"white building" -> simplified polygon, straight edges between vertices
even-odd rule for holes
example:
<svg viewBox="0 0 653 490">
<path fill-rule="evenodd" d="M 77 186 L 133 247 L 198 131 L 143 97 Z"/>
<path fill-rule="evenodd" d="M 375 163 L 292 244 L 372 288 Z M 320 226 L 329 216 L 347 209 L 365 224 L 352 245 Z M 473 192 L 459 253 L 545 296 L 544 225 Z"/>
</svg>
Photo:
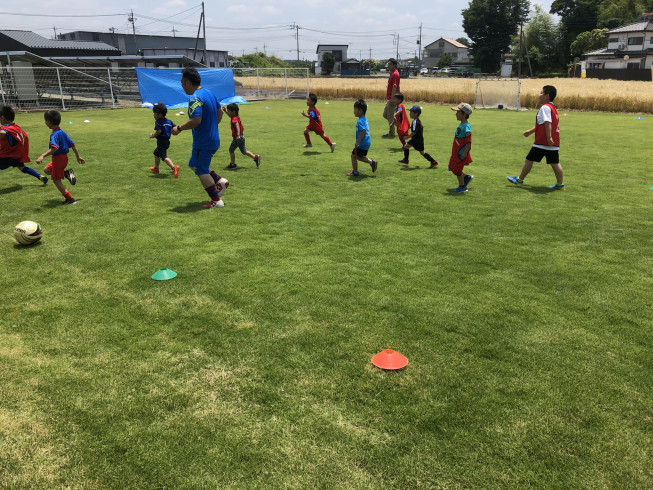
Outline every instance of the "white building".
<svg viewBox="0 0 653 490">
<path fill-rule="evenodd" d="M 452 66 L 469 66 L 473 62 L 469 55 L 469 48 L 456 40 L 444 38 L 441 38 L 426 46 L 423 51 L 423 59 L 422 66 L 432 69 L 436 66 L 441 57 L 448 54 L 452 57 Z"/>
<path fill-rule="evenodd" d="M 334 56 L 336 62 L 332 73 L 341 73 L 341 66 L 342 62 L 347 60 L 347 53 L 348 45 L 333 45 L 319 44 L 316 51 L 317 57 L 317 61 L 315 71 L 316 74 L 321 73 L 322 69 L 322 57 L 325 52 L 331 52 Z"/>
</svg>

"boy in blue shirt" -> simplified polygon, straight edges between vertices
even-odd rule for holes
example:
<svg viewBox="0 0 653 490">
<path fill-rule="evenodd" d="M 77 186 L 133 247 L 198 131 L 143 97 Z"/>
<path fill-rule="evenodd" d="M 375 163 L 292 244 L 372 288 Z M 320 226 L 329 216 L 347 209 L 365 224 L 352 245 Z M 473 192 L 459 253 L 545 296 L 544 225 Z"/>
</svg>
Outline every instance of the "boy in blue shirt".
<svg viewBox="0 0 653 490">
<path fill-rule="evenodd" d="M 159 172 L 159 165 L 161 158 L 170 167 L 173 172 L 174 178 L 178 178 L 179 166 L 173 164 L 171 160 L 167 155 L 167 151 L 170 145 L 170 138 L 173 125 L 172 121 L 166 118 L 167 112 L 167 108 L 161 101 L 153 106 L 153 114 L 155 121 L 154 133 L 149 134 L 149 138 L 156 138 L 157 142 L 157 146 L 154 151 L 155 161 L 154 166 L 149 169 L 157 175 Z"/>
<path fill-rule="evenodd" d="M 354 105 L 354 114 L 358 119 L 356 127 L 356 143 L 351 155 L 352 171 L 346 174 L 349 176 L 358 176 L 358 161 L 369 163 L 373 173 L 377 171 L 378 163 L 376 160 L 370 160 L 367 156 L 371 144 L 371 140 L 369 127 L 369 123 L 366 117 L 367 105 L 363 99 L 358 99 Z"/>
<path fill-rule="evenodd" d="M 60 113 L 55 110 L 49 110 L 44 113 L 45 124 L 52 130 L 49 145 L 49 150 L 42 154 L 35 162 L 39 165 L 46 156 L 52 155 L 52 161 L 46 165 L 44 171 L 51 176 L 52 181 L 65 199 L 61 204 L 75 204 L 76 200 L 72 196 L 62 182 L 63 178 L 68 179 L 73 186 L 76 182 L 76 178 L 72 169 L 66 170 L 69 149 L 73 150 L 76 156 L 78 163 L 83 164 L 86 162 L 80 156 L 74 142 L 70 138 L 60 127 L 61 117 Z"/>
</svg>

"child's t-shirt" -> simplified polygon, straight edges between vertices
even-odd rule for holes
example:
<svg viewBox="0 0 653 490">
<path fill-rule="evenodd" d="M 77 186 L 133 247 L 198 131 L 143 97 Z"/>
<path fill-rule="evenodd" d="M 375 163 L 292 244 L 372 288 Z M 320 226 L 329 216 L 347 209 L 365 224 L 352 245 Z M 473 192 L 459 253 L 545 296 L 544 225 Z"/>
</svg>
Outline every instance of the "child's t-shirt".
<svg viewBox="0 0 653 490">
<path fill-rule="evenodd" d="M 155 132 L 160 130 L 162 132 L 156 138 L 158 144 L 160 141 L 169 140 L 171 137 L 171 132 L 174 125 L 172 121 L 166 118 L 155 119 L 155 126 L 154 128 Z"/>
<path fill-rule="evenodd" d="M 356 127 L 356 142 L 359 136 L 362 131 L 365 131 L 365 135 L 360 142 L 358 146 L 361 149 L 368 150 L 371 145 L 371 139 L 369 127 L 369 123 L 366 117 L 364 116 L 358 119 Z"/>
<path fill-rule="evenodd" d="M 423 143 L 423 127 L 419 118 L 415 118 L 411 124 L 411 141 L 415 143 Z"/>
<path fill-rule="evenodd" d="M 238 133 L 237 134 L 237 129 L 239 129 L 241 135 L 243 134 L 244 128 L 242 124 L 241 120 L 239 116 L 235 116 L 231 118 L 231 126 L 232 136 L 233 138 L 237 137 Z"/>
<path fill-rule="evenodd" d="M 203 119 L 199 125 L 192 129 L 193 139 L 193 148 L 214 151 L 220 147 L 220 140 L 218 128 L 218 113 L 221 107 L 219 102 L 213 92 L 205 88 L 199 88 L 190 96 L 189 101 L 188 113 L 189 119 L 200 117 Z"/>
<path fill-rule="evenodd" d="M 52 155 L 66 154 L 69 152 L 69 148 L 75 144 L 70 138 L 60 127 L 56 127 L 51 134 L 49 147 L 55 150 Z"/>
<path fill-rule="evenodd" d="M 454 140 L 452 148 L 452 155 L 457 155 L 458 159 L 462 160 L 461 156 L 464 150 L 465 145 L 469 142 L 471 142 L 471 134 L 472 130 L 471 125 L 467 122 L 461 122 L 457 128 L 455 134 Z M 471 153 L 472 152 L 468 152 L 467 156 L 463 162 L 466 164 L 472 162 Z M 466 134 L 469 133 L 469 136 Z"/>
</svg>

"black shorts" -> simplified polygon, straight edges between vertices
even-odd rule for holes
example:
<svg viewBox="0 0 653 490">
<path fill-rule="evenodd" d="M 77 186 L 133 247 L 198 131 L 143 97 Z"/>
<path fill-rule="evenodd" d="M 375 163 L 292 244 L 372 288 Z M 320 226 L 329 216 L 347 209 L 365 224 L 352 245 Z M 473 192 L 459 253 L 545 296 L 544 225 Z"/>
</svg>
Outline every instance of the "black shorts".
<svg viewBox="0 0 653 490">
<path fill-rule="evenodd" d="M 526 160 L 533 162 L 541 162 L 542 158 L 546 158 L 546 163 L 550 165 L 559 163 L 559 150 L 547 150 L 542 148 L 536 147 L 532 147 L 530 151 L 526 157 Z"/>
<path fill-rule="evenodd" d="M 411 139 L 407 141 L 407 144 L 411 145 L 411 147 L 418 151 L 424 151 L 424 141 L 421 137 L 420 139 Z"/>
<path fill-rule="evenodd" d="M 0 170 L 4 170 L 13 167 L 20 168 L 24 166 L 24 163 L 12 158 L 4 157 L 5 158 L 0 158 Z"/>
<path fill-rule="evenodd" d="M 170 139 L 166 139 L 161 141 L 157 140 L 157 146 L 153 153 L 155 157 L 158 157 L 162 159 L 166 159 L 167 157 L 167 149 L 168 149 L 170 145 Z"/>
<path fill-rule="evenodd" d="M 367 156 L 368 150 L 369 149 L 354 148 L 351 154 L 359 157 L 363 157 Z"/>
</svg>

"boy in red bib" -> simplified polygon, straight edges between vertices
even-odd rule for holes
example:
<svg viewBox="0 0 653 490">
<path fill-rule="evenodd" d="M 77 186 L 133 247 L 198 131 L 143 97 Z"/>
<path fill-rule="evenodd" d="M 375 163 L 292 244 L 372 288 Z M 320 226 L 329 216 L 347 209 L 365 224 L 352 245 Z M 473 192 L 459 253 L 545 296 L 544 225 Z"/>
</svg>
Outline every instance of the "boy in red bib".
<svg viewBox="0 0 653 490">
<path fill-rule="evenodd" d="M 531 170 L 534 161 L 540 162 L 542 158 L 546 158 L 547 164 L 551 166 L 556 178 L 556 184 L 548 187 L 554 191 L 565 187 L 563 179 L 563 170 L 559 162 L 559 147 L 560 143 L 559 116 L 553 101 L 558 93 L 554 86 L 548 85 L 543 87 L 539 97 L 540 108 L 536 117 L 536 125 L 522 134 L 527 137 L 535 132 L 535 141 L 530 151 L 526 157 L 524 165 L 519 176 L 507 177 L 508 181 L 514 184 L 523 184 L 525 178 Z"/>
<path fill-rule="evenodd" d="M 27 135 L 18 125 L 14 123 L 15 113 L 11 106 L 2 106 L 0 109 L 0 171 L 13 167 L 17 168 L 22 172 L 33 176 L 45 184 L 48 182 L 48 178 L 41 175 L 33 169 L 24 165 L 25 163 L 30 161 L 29 154 L 29 140 Z"/>
<path fill-rule="evenodd" d="M 61 204 L 74 204 L 77 202 L 68 191 L 66 187 L 61 180 L 65 178 L 71 182 L 71 185 L 75 185 L 76 179 L 73 170 L 66 170 L 69 149 L 73 150 L 76 156 L 78 163 L 83 164 L 86 162 L 80 156 L 74 142 L 70 138 L 60 127 L 61 117 L 60 113 L 55 110 L 49 110 L 44 113 L 45 124 L 52 130 L 49 146 L 49 150 L 41 155 L 35 162 L 39 165 L 46 156 L 52 155 L 52 161 L 46 165 L 45 172 L 50 175 L 54 184 L 64 197 L 66 199 Z"/>
<path fill-rule="evenodd" d="M 409 134 L 410 124 L 407 112 L 403 103 L 404 97 L 402 93 L 397 93 L 393 95 L 391 100 L 395 107 L 394 118 L 390 126 L 388 134 L 392 131 L 392 126 L 396 126 L 399 139 L 403 148 L 406 144 L 406 138 Z"/>
<path fill-rule="evenodd" d="M 325 141 L 330 147 L 332 152 L 334 152 L 336 144 L 331 141 L 329 137 L 325 135 L 319 111 L 315 106 L 318 99 L 314 93 L 310 93 L 306 99 L 306 103 L 308 107 L 308 113 L 302 111 L 302 116 L 309 118 L 309 123 L 304 130 L 304 134 L 306 141 L 304 148 L 311 148 L 312 145 L 309 132 L 313 131 Z"/>
<path fill-rule="evenodd" d="M 239 106 L 235 103 L 231 103 L 226 106 L 221 107 L 228 116 L 229 115 L 233 141 L 230 146 L 229 151 L 231 163 L 224 168 L 227 169 L 236 169 L 235 154 L 236 149 L 240 150 L 242 154 L 248 156 L 254 160 L 257 168 L 259 167 L 261 158 L 260 155 L 256 155 L 246 149 L 244 132 L 244 128 L 241 120 L 239 116 Z"/>
</svg>

